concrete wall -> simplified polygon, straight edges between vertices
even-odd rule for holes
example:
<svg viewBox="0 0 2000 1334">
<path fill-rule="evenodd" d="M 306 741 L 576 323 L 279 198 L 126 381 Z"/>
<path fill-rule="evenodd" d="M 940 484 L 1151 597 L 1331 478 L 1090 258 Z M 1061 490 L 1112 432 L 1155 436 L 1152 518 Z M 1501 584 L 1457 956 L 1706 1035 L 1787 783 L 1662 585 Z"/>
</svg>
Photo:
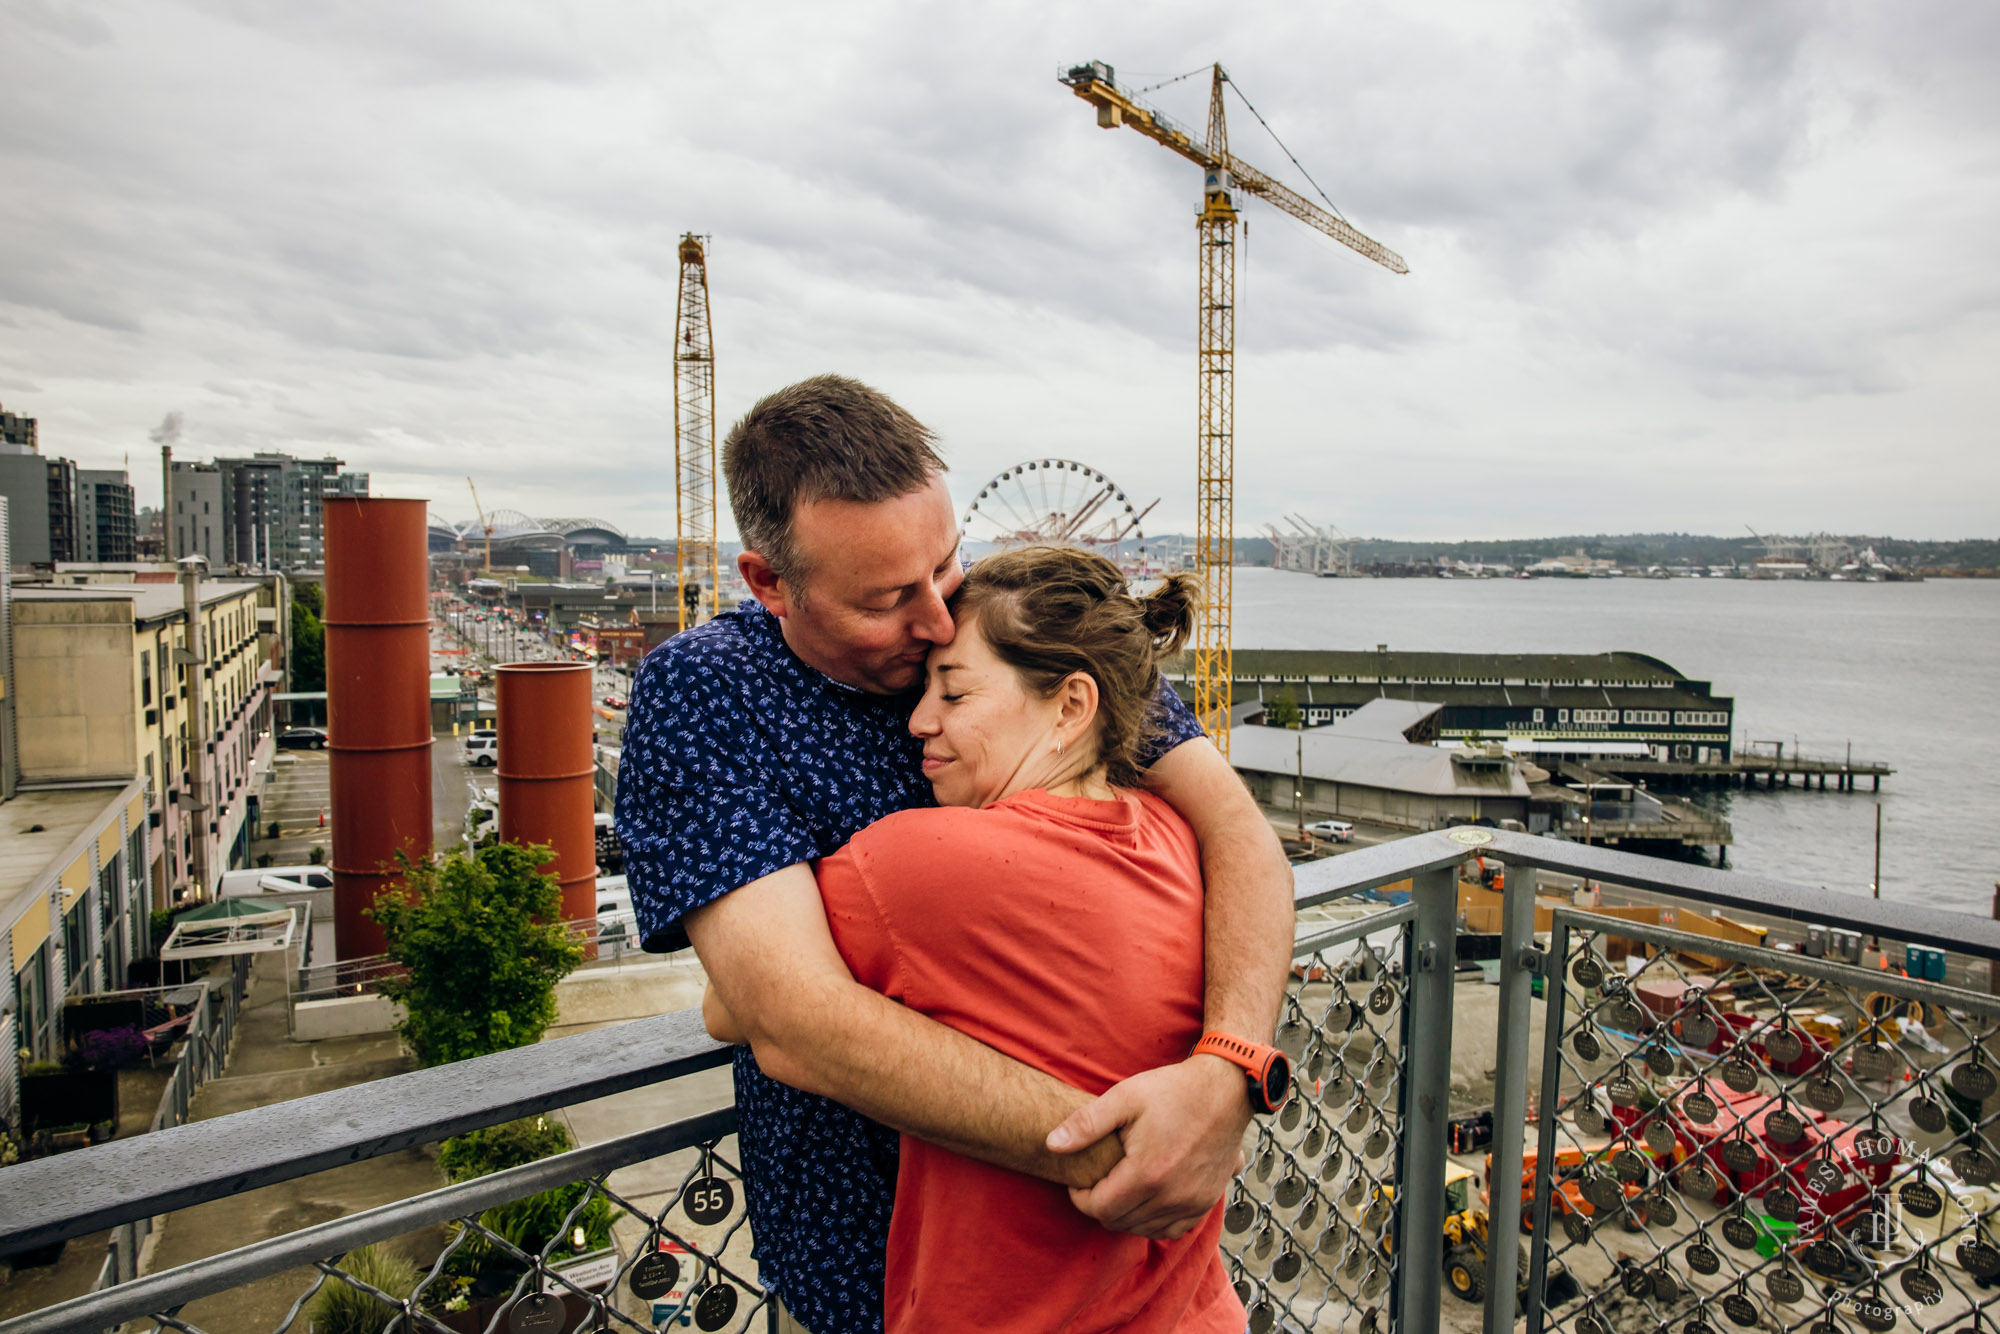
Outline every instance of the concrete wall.
<svg viewBox="0 0 2000 1334">
<path fill-rule="evenodd" d="M 129 601 L 45 601 L 22 599 L 13 604 L 15 672 L 20 766 L 24 781 L 53 781 L 132 776 L 140 771 L 135 638 Z"/>
</svg>

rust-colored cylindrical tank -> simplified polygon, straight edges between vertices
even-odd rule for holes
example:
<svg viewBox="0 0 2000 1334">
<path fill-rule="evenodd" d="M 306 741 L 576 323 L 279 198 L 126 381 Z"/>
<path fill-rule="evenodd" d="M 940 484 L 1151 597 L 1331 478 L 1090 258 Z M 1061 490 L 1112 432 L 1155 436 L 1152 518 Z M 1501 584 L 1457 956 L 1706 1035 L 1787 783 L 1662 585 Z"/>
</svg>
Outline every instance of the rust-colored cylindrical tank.
<svg viewBox="0 0 2000 1334">
<path fill-rule="evenodd" d="M 429 683 L 427 502 L 413 499 L 335 498 L 324 501 L 325 559 L 325 655 L 328 702 L 336 954 L 342 960 L 382 953 L 384 933 L 363 914 L 394 879 L 395 854 L 401 850 L 416 860 L 431 854 L 433 823 Z"/>
<path fill-rule="evenodd" d="M 555 858 L 542 868 L 561 884 L 563 920 L 570 922 L 594 921 L 596 878 L 594 804 L 594 727 L 592 719 L 592 669 L 588 664 L 539 662 L 502 665 L 497 671 L 499 836 L 503 841 L 552 847 Z"/>
</svg>

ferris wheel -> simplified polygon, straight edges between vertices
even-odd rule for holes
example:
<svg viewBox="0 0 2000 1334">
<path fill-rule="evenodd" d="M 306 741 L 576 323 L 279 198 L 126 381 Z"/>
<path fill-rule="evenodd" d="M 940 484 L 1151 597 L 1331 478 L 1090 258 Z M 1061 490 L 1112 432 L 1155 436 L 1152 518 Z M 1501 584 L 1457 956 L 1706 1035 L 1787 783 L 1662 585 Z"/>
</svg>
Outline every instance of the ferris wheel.
<svg viewBox="0 0 2000 1334">
<path fill-rule="evenodd" d="M 979 491 L 964 514 L 961 527 L 964 538 L 1010 547 L 1040 543 L 1077 546 L 1102 554 L 1135 576 L 1149 573 L 1142 521 L 1158 501 L 1138 509 L 1126 493 L 1098 469 L 1072 460 L 1047 458 L 1024 461 L 1000 472 Z"/>
</svg>

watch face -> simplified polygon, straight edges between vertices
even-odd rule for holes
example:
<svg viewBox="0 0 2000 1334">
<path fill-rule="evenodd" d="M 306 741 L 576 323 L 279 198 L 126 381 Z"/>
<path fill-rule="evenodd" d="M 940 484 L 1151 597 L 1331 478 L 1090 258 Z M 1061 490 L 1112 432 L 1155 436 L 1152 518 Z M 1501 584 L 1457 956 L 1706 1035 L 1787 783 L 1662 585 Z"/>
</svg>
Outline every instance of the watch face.
<svg viewBox="0 0 2000 1334">
<path fill-rule="evenodd" d="M 1263 1099 L 1267 1110 L 1275 1111 L 1283 1104 L 1290 1089 L 1291 1069 L 1289 1059 L 1281 1052 L 1274 1052 L 1263 1078 Z"/>
</svg>

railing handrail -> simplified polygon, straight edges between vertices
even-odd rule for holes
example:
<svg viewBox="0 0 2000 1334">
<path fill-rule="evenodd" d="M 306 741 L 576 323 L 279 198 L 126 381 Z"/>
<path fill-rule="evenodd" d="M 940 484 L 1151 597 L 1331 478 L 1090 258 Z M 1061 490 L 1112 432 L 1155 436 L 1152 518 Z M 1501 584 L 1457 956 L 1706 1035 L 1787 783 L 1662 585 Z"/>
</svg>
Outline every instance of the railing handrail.
<svg viewBox="0 0 2000 1334">
<path fill-rule="evenodd" d="M 0 1256 L 33 1249 L 143 1218 L 442 1139 L 465 1132 L 711 1068 L 727 1062 L 729 1048 L 706 1036 L 698 1009 L 690 1009 L 254 1109 L 0 1169 L 0 1196 L 8 1205 L 0 1224 Z"/>
<path fill-rule="evenodd" d="M 729 1049 L 706 1036 L 697 1010 L 686 1010 L 192 1124 L 0 1170 L 0 1198 L 9 1201 L 9 1215 L 0 1219 L 0 1256 L 130 1221 L 724 1064 Z M 1977 915 L 1820 890 L 1727 871 L 1504 831 L 1467 827 L 1367 847 L 1295 868 L 1295 902 L 1301 909 L 1454 866 L 1473 855 L 1496 859 L 1512 868 L 1552 871 L 1670 895 L 1737 912 L 1857 931 L 1987 959 L 2000 959 L 2000 925 Z M 1535 876 L 1509 874 L 1505 895 L 1532 894 Z"/>
<path fill-rule="evenodd" d="M 0 1323 L 0 1334 L 68 1334 L 104 1330 L 287 1270 L 342 1255 L 360 1246 L 473 1214 L 550 1188 L 594 1177 L 726 1136 L 736 1129 L 736 1109 L 732 1105 L 430 1191 L 115 1285 L 102 1285 L 90 1294 Z"/>
</svg>

